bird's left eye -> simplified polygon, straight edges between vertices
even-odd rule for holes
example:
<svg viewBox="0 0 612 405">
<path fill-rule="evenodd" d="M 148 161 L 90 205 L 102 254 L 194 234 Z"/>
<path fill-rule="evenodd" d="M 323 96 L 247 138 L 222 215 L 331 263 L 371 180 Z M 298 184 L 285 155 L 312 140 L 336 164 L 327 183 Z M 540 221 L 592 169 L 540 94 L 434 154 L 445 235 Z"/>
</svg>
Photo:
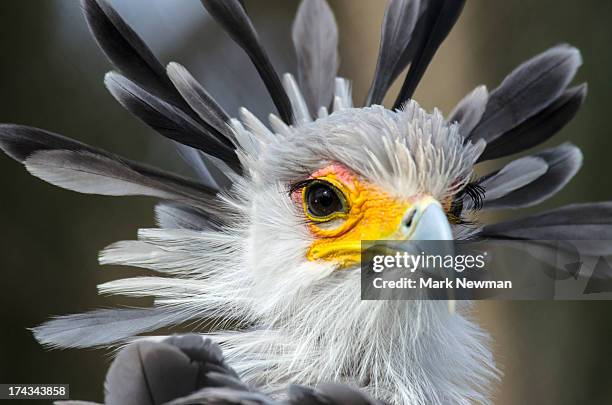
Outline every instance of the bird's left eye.
<svg viewBox="0 0 612 405">
<path fill-rule="evenodd" d="M 343 193 L 335 186 L 325 181 L 315 180 L 310 182 L 303 189 L 303 200 L 306 212 L 309 218 L 318 221 L 324 221 L 332 219 L 339 215 L 344 214 L 348 211 L 346 200 Z"/>
</svg>

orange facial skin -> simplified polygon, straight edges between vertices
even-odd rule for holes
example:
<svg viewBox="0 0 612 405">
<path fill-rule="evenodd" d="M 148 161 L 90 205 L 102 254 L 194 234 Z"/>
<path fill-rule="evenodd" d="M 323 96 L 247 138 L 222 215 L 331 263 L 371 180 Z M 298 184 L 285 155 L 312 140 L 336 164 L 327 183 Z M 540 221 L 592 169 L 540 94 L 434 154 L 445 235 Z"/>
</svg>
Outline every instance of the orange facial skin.
<svg viewBox="0 0 612 405">
<path fill-rule="evenodd" d="M 348 206 L 347 211 L 338 213 L 331 218 L 320 219 L 312 217 L 308 211 L 305 199 L 305 190 L 298 190 L 305 214 L 309 221 L 308 226 L 311 233 L 315 238 L 307 253 L 307 259 L 312 260 L 324 260 L 335 261 L 342 269 L 360 262 L 361 240 L 375 240 L 404 239 L 403 234 L 399 230 L 403 217 L 419 196 L 405 200 L 398 199 L 385 192 L 373 184 L 362 181 L 348 169 L 338 164 L 333 164 L 312 174 L 311 178 L 328 182 L 341 191 Z"/>
</svg>

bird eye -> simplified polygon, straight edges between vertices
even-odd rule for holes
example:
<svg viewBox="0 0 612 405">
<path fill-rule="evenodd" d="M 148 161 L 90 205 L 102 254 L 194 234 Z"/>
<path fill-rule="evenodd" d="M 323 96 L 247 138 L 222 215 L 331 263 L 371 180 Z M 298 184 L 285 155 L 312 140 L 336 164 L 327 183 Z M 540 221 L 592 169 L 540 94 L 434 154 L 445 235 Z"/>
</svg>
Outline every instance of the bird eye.
<svg viewBox="0 0 612 405">
<path fill-rule="evenodd" d="M 304 187 L 303 194 L 305 207 L 311 219 L 322 221 L 328 220 L 334 218 L 338 214 L 346 213 L 347 209 L 346 201 L 342 192 L 337 188 L 328 182 L 315 180 Z"/>
</svg>

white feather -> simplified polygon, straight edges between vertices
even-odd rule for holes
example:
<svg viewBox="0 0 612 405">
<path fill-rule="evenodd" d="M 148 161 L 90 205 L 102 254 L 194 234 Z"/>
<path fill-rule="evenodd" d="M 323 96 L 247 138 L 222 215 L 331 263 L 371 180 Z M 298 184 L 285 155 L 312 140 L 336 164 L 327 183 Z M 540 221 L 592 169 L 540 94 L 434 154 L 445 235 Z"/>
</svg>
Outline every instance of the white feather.
<svg viewBox="0 0 612 405">
<path fill-rule="evenodd" d="M 323 106 L 321 106 L 318 111 L 317 116 L 320 119 L 325 118 L 329 115 L 327 107 Z"/>
<path fill-rule="evenodd" d="M 352 108 L 353 106 L 352 94 L 350 81 L 348 79 L 337 77 L 334 83 L 334 98 L 333 103 L 334 107 L 334 111 L 338 111 L 343 109 Z"/>
<path fill-rule="evenodd" d="M 244 126 L 236 120 L 231 121 L 249 174 L 236 180 L 230 193 L 221 199 L 234 212 L 231 224 L 218 231 L 196 231 L 188 229 L 144 229 L 139 232 L 139 241 L 116 243 L 101 253 L 100 263 L 145 267 L 173 277 L 135 277 L 101 284 L 100 293 L 154 297 L 157 305 L 169 305 L 181 311 L 225 320 L 211 336 L 222 344 L 230 362 L 248 383 L 276 392 L 290 383 L 313 385 L 323 382 L 338 381 L 361 386 L 376 398 L 398 404 L 455 404 L 488 403 L 492 379 L 497 378 L 486 334 L 465 315 L 468 307 L 460 301 L 456 313 L 449 313 L 446 303 L 430 301 L 360 301 L 360 268 L 336 271 L 334 263 L 307 261 L 305 255 L 313 238 L 304 224 L 301 209 L 288 196 L 287 185 L 332 162 L 339 162 L 398 198 L 426 192 L 441 200 L 455 192 L 470 178 L 475 157 L 483 150 L 460 137 L 457 125 L 447 125 L 439 111 L 429 114 L 411 100 L 401 111 L 392 112 L 380 106 L 358 109 L 348 107 L 351 93 L 343 81 L 337 97 L 343 109 L 328 116 L 293 128 L 271 119 L 276 136 L 246 110 L 241 111 Z M 231 321 L 249 326 L 237 331 L 228 329 Z"/>
<path fill-rule="evenodd" d="M 279 134 L 281 134 L 286 136 L 291 134 L 291 132 L 290 127 L 281 120 L 277 115 L 273 114 L 269 114 L 269 117 L 268 117 L 270 125 L 273 131 Z"/>
<path fill-rule="evenodd" d="M 286 72 L 283 76 L 283 86 L 290 100 L 294 114 L 298 124 L 303 124 L 312 121 L 306 102 L 302 93 L 299 88 L 297 83 L 292 75 Z"/>
</svg>

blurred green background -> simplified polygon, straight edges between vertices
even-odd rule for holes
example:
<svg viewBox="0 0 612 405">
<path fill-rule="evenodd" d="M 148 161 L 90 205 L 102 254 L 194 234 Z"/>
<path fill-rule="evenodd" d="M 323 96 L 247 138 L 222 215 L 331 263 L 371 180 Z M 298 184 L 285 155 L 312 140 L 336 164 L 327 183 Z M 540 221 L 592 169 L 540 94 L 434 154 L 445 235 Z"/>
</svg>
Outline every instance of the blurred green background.
<svg viewBox="0 0 612 405">
<path fill-rule="evenodd" d="M 152 201 L 140 198 L 114 198 L 82 195 L 57 189 L 28 175 L 19 164 L 0 155 L 0 321 L 0 383 L 70 383 L 72 399 L 102 400 L 102 381 L 111 356 L 104 350 L 48 351 L 36 344 L 28 330 L 53 315 L 71 313 L 123 303 L 116 298 L 97 297 L 96 284 L 135 271 L 123 268 L 99 268 L 96 252 L 114 241 L 134 238 L 139 227 L 153 227 Z M 589 96 L 580 114 L 550 144 L 568 140 L 580 146 L 586 155 L 583 169 L 561 194 L 546 202 L 545 207 L 581 201 L 612 200 L 612 173 L 609 165 L 612 140 L 610 126 L 612 86 L 612 2 L 594 0 L 577 2 L 568 0 L 512 1 L 469 0 L 461 19 L 437 55 L 414 97 L 428 109 L 437 106 L 447 113 L 462 96 L 482 82 L 492 89 L 517 64 L 559 42 L 569 42 L 582 50 L 584 62 L 576 80 L 589 82 Z M 89 35 L 77 0 L 7 0 L 0 2 L 0 121 L 32 125 L 57 132 L 129 157 L 189 173 L 170 144 L 124 111 L 106 92 L 101 79 L 110 66 Z M 477 314 L 493 336 L 496 358 L 505 376 L 496 390 L 495 404 L 612 404 L 612 302 L 494 302 L 478 304 Z M 175 60 L 186 65 L 233 114 L 242 103 L 261 115 L 271 109 L 269 102 L 247 96 L 264 92 L 246 58 L 207 17 L 198 0 L 113 0 L 115 5 L 165 62 Z M 353 79 L 356 104 L 364 99 L 375 65 L 384 1 L 330 0 L 340 27 L 341 74 Z M 295 71 L 289 32 L 298 1 L 245 1 L 279 71 Z"/>
</svg>

